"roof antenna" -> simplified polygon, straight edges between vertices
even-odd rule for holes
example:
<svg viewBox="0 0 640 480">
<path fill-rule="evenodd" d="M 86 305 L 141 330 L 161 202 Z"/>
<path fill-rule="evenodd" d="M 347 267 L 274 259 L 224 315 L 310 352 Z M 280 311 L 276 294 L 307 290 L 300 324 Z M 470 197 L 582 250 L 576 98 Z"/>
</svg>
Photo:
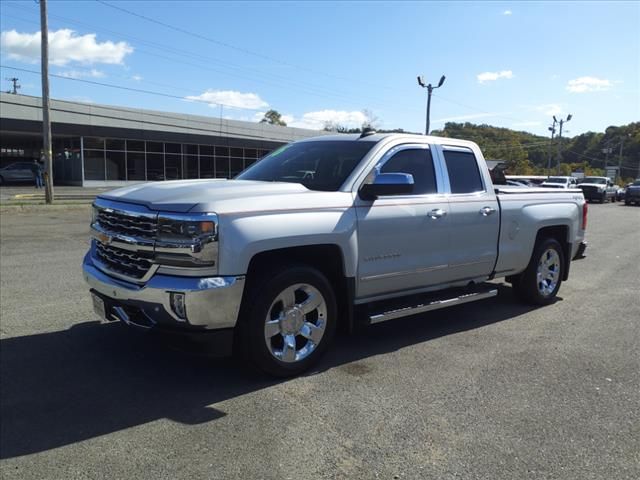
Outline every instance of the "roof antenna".
<svg viewBox="0 0 640 480">
<path fill-rule="evenodd" d="M 376 133 L 375 129 L 369 126 L 365 127 L 364 127 L 362 132 L 359 138 L 363 138 L 368 136 L 376 134 Z"/>
</svg>

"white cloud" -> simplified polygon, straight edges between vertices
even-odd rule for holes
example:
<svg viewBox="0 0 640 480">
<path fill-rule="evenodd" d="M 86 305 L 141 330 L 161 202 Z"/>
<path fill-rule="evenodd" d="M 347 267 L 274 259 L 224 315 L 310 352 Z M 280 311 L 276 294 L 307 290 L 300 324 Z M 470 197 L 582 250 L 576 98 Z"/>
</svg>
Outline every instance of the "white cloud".
<svg viewBox="0 0 640 480">
<path fill-rule="evenodd" d="M 533 108 L 537 111 L 541 112 L 548 116 L 560 115 L 564 113 L 563 109 L 560 105 L 556 104 L 542 104 L 544 105 L 539 105 Z"/>
<path fill-rule="evenodd" d="M 327 124 L 331 124 L 343 126 L 349 128 L 356 128 L 361 127 L 363 123 L 367 120 L 366 116 L 360 111 L 347 111 L 325 110 L 317 111 L 304 113 L 302 117 L 297 119 L 289 115 L 283 117 L 289 126 L 293 127 L 320 130 L 324 128 Z"/>
<path fill-rule="evenodd" d="M 105 76 L 104 72 L 96 69 L 89 70 L 82 71 L 76 70 L 69 70 L 60 72 L 59 75 L 69 78 L 80 78 L 84 77 L 95 78 L 101 78 Z"/>
<path fill-rule="evenodd" d="M 295 121 L 294 116 L 292 115 L 287 114 L 283 114 L 281 117 L 281 119 L 288 125 L 286 126 L 290 126 L 291 123 Z"/>
<path fill-rule="evenodd" d="M 185 97 L 187 100 L 202 101 L 210 103 L 212 107 L 216 107 L 222 105 L 229 107 L 254 110 L 265 108 L 270 105 L 254 93 L 244 93 L 236 91 L 224 90 L 218 90 L 208 89 L 202 94 L 195 96 L 189 96 Z"/>
<path fill-rule="evenodd" d="M 513 74 L 511 70 L 505 70 L 498 72 L 484 72 L 477 75 L 477 79 L 479 83 L 484 83 L 489 81 L 493 81 L 497 80 L 501 78 L 509 79 L 513 78 Z"/>
<path fill-rule="evenodd" d="M 566 88 L 569 92 L 576 93 L 581 93 L 597 91 L 605 91 L 612 87 L 612 82 L 607 79 L 602 79 L 595 77 L 590 77 L 586 76 L 584 77 L 580 77 L 569 81 Z"/>
<path fill-rule="evenodd" d="M 131 79 L 137 82 L 139 82 L 143 80 L 143 77 L 140 75 L 136 74 L 131 77 Z"/>
<path fill-rule="evenodd" d="M 502 15 L 506 16 L 510 16 L 512 15 L 512 11 L 510 10 L 505 10 Z"/>
<path fill-rule="evenodd" d="M 434 122 L 440 123 L 453 122 L 465 120 L 470 120 L 484 118 L 493 117 L 503 115 L 503 113 L 491 113 L 487 112 L 485 113 L 481 113 L 464 115 L 458 116 L 439 119 L 434 120 Z"/>
<path fill-rule="evenodd" d="M 74 62 L 89 64 L 97 63 L 110 64 L 122 64 L 125 56 L 133 52 L 133 47 L 124 41 L 115 43 L 111 41 L 96 42 L 96 34 L 78 35 L 75 31 L 68 29 L 61 29 L 56 31 L 49 31 L 49 58 L 51 64 L 61 66 Z M 3 53 L 11 59 L 31 63 L 36 63 L 40 61 L 40 47 L 41 37 L 40 32 L 30 33 L 20 33 L 15 30 L 1 32 L 0 40 Z"/>
</svg>

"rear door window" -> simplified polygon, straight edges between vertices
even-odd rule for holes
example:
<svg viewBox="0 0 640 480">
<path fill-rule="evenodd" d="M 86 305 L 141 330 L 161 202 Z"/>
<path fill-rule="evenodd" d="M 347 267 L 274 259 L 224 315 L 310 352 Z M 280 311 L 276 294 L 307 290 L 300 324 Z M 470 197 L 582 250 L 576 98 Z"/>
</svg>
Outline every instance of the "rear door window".
<svg viewBox="0 0 640 480">
<path fill-rule="evenodd" d="M 450 183 L 451 193 L 456 194 L 465 194 L 485 191 L 476 159 L 474 155 L 471 151 L 459 150 L 452 150 L 444 149 L 444 155 Z"/>
<path fill-rule="evenodd" d="M 414 181 L 414 185 L 413 194 L 430 194 L 437 193 L 437 187 L 433 162 L 430 150 L 426 149 L 404 149 L 393 155 L 380 169 L 381 173 L 401 173 L 412 174 Z"/>
</svg>

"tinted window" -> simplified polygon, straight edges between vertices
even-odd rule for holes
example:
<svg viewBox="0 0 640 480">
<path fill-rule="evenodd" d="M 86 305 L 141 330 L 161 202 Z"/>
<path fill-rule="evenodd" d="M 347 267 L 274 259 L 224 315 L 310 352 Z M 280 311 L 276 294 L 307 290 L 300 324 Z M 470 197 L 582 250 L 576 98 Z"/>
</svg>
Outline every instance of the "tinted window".
<svg viewBox="0 0 640 480">
<path fill-rule="evenodd" d="M 478 192 L 484 190 L 480 174 L 475 157 L 472 152 L 445 150 L 444 153 L 452 194 L 460 194 Z"/>
<path fill-rule="evenodd" d="M 251 166 L 236 178 L 242 180 L 251 180 L 299 183 L 311 190 L 337 191 L 356 166 L 374 145 L 375 141 L 308 141 L 285 145 Z"/>
<path fill-rule="evenodd" d="M 414 183 L 413 194 L 422 194 L 437 193 L 437 188 L 433 163 L 430 151 L 427 149 L 407 149 L 397 153 L 389 160 L 385 163 L 381 169 L 381 173 L 405 173 L 413 175 Z"/>
</svg>

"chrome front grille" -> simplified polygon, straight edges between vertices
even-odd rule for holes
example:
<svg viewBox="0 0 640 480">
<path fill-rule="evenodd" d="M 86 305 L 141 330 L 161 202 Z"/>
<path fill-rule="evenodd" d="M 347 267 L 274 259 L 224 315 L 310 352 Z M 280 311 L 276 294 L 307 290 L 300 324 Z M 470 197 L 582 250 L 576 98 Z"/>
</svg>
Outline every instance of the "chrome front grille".
<svg viewBox="0 0 640 480">
<path fill-rule="evenodd" d="M 141 281 L 152 267 L 153 263 L 152 254 L 147 254 L 140 252 L 136 252 L 123 249 L 104 244 L 96 240 L 95 245 L 95 252 L 97 259 L 107 267 L 111 271 L 117 274 L 136 279 Z"/>
<path fill-rule="evenodd" d="M 149 239 L 155 238 L 157 231 L 157 216 L 153 214 L 139 214 L 126 212 L 110 209 L 99 209 L 97 216 L 97 223 L 105 230 L 111 233 L 119 234 L 134 237 Z"/>
</svg>

